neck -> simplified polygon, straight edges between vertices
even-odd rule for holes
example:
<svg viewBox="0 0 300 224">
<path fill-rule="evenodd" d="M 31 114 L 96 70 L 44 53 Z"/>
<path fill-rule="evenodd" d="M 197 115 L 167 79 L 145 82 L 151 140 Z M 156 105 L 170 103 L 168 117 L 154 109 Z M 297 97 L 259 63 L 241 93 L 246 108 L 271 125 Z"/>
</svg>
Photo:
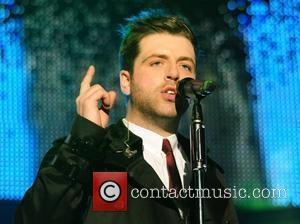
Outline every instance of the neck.
<svg viewBox="0 0 300 224">
<path fill-rule="evenodd" d="M 146 114 L 143 113 L 139 111 L 135 111 L 130 109 L 130 106 L 127 111 L 126 120 L 139 126 L 145 128 L 154 132 L 158 134 L 163 137 L 167 137 L 177 132 L 178 127 L 179 123 L 179 119 L 178 117 L 174 118 L 162 117 Z"/>
</svg>

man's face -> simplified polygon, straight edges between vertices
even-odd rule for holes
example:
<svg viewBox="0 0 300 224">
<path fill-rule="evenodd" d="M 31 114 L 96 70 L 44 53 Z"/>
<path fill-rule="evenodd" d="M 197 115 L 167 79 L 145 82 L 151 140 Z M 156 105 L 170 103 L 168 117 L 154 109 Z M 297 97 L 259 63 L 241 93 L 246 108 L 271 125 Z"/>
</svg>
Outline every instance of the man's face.
<svg viewBox="0 0 300 224">
<path fill-rule="evenodd" d="M 182 113 L 177 111 L 178 103 L 178 98 L 175 107 L 176 91 L 176 85 L 179 80 L 188 77 L 195 78 L 195 68 L 196 64 L 194 47 L 188 39 L 182 36 L 163 33 L 153 34 L 144 37 L 140 42 L 140 54 L 135 58 L 133 73 L 130 82 L 130 102 L 132 110 L 134 110 L 147 116 L 164 118 L 173 118 Z"/>
</svg>

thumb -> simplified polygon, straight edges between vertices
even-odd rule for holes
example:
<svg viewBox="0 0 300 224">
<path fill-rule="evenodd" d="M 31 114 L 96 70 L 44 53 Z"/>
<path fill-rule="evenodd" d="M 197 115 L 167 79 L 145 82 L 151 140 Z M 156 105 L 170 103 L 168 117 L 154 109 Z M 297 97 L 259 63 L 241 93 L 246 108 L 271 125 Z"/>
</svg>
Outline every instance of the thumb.
<svg viewBox="0 0 300 224">
<path fill-rule="evenodd" d="M 115 103 L 116 102 L 116 98 L 117 94 L 115 91 L 110 91 L 108 92 L 110 101 L 109 109 L 111 109 Z"/>
<path fill-rule="evenodd" d="M 108 112 L 109 112 L 109 111 L 113 106 L 116 100 L 116 92 L 114 91 L 110 91 L 107 93 L 107 97 L 104 98 L 102 102 L 102 109 L 103 109 Z"/>
<path fill-rule="evenodd" d="M 116 97 L 117 95 L 115 91 L 110 91 L 108 92 L 108 96 L 104 101 L 103 100 L 102 107 L 99 112 L 100 114 L 101 119 L 101 123 L 102 127 L 106 127 L 108 124 L 109 118 L 109 114 L 110 110 L 113 106 L 116 101 Z"/>
</svg>

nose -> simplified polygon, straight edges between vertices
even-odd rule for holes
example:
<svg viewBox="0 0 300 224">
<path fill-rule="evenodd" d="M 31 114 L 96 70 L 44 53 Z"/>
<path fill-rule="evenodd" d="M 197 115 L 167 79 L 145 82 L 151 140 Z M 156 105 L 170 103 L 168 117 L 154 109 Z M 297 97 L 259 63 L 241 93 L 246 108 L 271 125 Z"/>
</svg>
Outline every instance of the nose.
<svg viewBox="0 0 300 224">
<path fill-rule="evenodd" d="M 179 73 L 178 69 L 176 65 L 170 65 L 168 71 L 166 73 L 165 78 L 168 82 L 168 80 L 178 81 L 179 79 Z"/>
</svg>

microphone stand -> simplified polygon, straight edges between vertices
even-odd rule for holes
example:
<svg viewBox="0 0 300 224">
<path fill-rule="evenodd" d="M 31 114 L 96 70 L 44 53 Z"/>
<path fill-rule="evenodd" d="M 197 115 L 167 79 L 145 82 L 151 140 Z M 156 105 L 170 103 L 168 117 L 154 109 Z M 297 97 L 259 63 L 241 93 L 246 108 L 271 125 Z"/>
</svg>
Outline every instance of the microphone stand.
<svg viewBox="0 0 300 224">
<path fill-rule="evenodd" d="M 177 89 L 180 96 L 192 99 L 194 103 L 192 113 L 192 119 L 190 127 L 190 157 L 193 179 L 193 189 L 197 191 L 196 193 L 200 193 L 200 195 L 197 195 L 194 206 L 193 206 L 196 216 L 193 220 L 192 224 L 204 224 L 204 201 L 201 195 L 205 186 L 204 179 L 207 167 L 207 152 L 205 142 L 205 126 L 203 122 L 202 108 L 200 102 L 203 98 L 210 94 L 215 90 L 216 86 L 214 81 L 206 80 L 195 80 L 189 77 L 180 80 L 177 84 Z"/>
<path fill-rule="evenodd" d="M 198 96 L 194 98 L 194 103 L 192 111 L 192 118 L 190 126 L 190 159 L 192 168 L 193 180 L 193 189 L 198 192 L 197 197 L 195 201 L 194 212 L 196 216 L 192 224 L 204 224 L 204 201 L 202 198 L 201 191 L 204 187 L 204 176 L 206 171 L 207 165 L 207 152 L 205 142 L 205 127 L 203 122 L 203 118 L 202 109 L 200 102 L 203 97 Z"/>
</svg>

